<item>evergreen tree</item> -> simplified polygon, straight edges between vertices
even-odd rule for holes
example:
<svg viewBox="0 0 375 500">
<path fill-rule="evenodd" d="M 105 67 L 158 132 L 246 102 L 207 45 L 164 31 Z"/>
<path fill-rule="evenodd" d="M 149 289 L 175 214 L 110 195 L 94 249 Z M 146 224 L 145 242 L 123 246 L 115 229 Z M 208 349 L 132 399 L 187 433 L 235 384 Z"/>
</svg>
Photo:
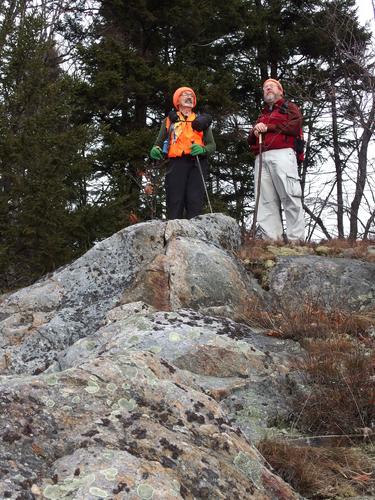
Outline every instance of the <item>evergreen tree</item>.
<svg viewBox="0 0 375 500">
<path fill-rule="evenodd" d="M 200 4 L 189 2 L 119 1 L 107 0 L 101 2 L 100 15 L 95 21 L 93 28 L 94 43 L 82 49 L 81 54 L 87 77 L 86 95 L 88 100 L 94 107 L 91 119 L 98 123 L 103 143 L 98 155 L 98 175 L 108 176 L 110 188 L 107 193 L 107 202 L 114 210 L 110 232 L 123 226 L 129 213 L 142 210 L 142 195 L 138 180 L 138 172 L 149 166 L 148 154 L 162 119 L 171 108 L 173 91 L 182 84 L 192 86 L 197 93 L 199 110 L 214 111 L 214 119 L 219 120 L 235 108 L 232 96 L 235 82 L 231 74 L 235 62 L 226 56 L 232 53 L 228 32 L 232 33 L 241 25 L 243 2 L 237 0 L 215 2 L 211 1 Z"/>
<path fill-rule="evenodd" d="M 85 162 L 81 157 L 87 134 L 84 126 L 76 127 L 71 122 L 71 104 L 74 87 L 72 80 L 59 69 L 58 58 L 53 42 L 40 40 L 44 25 L 40 17 L 26 15 L 9 36 L 4 52 L 0 83 L 0 240 L 0 288 L 22 286 L 71 259 L 83 250 L 81 237 L 77 237 L 77 225 L 82 225 L 77 219 L 77 196 L 78 182 L 87 172 Z"/>
</svg>

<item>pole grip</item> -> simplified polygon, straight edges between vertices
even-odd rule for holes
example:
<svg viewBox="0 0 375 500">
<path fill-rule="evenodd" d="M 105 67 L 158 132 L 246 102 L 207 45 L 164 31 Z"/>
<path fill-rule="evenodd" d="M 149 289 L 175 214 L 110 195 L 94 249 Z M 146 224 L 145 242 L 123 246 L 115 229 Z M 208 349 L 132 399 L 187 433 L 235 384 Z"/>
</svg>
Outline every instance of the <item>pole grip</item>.
<svg viewBox="0 0 375 500">
<path fill-rule="evenodd" d="M 259 144 L 261 145 L 263 141 L 263 135 L 261 132 L 259 135 Z"/>
</svg>

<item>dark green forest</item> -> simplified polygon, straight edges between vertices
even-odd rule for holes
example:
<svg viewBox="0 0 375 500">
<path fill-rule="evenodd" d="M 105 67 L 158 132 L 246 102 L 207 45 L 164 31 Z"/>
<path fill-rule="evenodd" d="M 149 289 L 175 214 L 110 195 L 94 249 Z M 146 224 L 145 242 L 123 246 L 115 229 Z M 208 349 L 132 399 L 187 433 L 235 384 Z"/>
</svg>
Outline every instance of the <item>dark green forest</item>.
<svg viewBox="0 0 375 500">
<path fill-rule="evenodd" d="M 96 242 L 133 223 L 164 216 L 163 183 L 165 164 L 153 164 L 148 155 L 162 120 L 171 109 L 173 92 L 178 86 L 194 87 L 198 99 L 197 110 L 211 113 L 217 150 L 210 160 L 208 187 L 214 212 L 225 212 L 235 218 L 244 230 L 250 228 L 253 206 L 253 159 L 245 139 L 262 106 L 262 82 L 268 77 L 281 79 L 288 98 L 296 102 L 303 110 L 306 151 L 301 173 L 308 239 L 325 238 L 375 239 L 375 197 L 374 157 L 369 146 L 374 132 L 375 90 L 373 45 L 370 31 L 358 22 L 354 0 L 205 0 L 201 2 L 152 0 L 60 0 L 4 0 L 0 6 L 0 287 L 2 293 L 26 285 L 81 255 Z M 152 183 L 152 193 L 145 186 Z"/>
</svg>

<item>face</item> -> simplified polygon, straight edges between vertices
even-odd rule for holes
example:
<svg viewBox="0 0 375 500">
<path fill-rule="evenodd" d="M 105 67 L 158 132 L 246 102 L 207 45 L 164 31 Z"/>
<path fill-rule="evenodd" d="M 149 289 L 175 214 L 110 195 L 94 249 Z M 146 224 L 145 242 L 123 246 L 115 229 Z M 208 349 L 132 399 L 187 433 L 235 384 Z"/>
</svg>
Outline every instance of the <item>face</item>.
<svg viewBox="0 0 375 500">
<path fill-rule="evenodd" d="M 283 94 L 282 93 L 279 86 L 275 83 L 270 81 L 265 83 L 263 87 L 264 101 L 269 104 L 275 103 L 277 101 L 281 98 Z"/>
<path fill-rule="evenodd" d="M 194 95 L 192 92 L 188 91 L 185 91 L 180 95 L 179 100 L 179 107 L 192 108 L 193 108 L 194 104 Z"/>
</svg>

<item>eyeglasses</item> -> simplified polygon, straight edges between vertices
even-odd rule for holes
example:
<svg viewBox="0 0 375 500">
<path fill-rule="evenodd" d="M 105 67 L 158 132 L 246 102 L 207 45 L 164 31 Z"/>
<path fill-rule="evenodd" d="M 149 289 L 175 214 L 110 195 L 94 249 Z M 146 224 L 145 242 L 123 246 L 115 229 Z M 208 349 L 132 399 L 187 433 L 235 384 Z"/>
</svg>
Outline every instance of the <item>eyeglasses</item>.
<svg viewBox="0 0 375 500">
<path fill-rule="evenodd" d="M 267 84 L 263 86 L 263 89 L 271 87 L 269 88 L 279 88 L 278 85 L 272 82 L 273 83 L 267 83 Z"/>
<path fill-rule="evenodd" d="M 189 92 L 184 92 L 180 94 L 182 95 L 180 96 L 187 97 L 193 97 L 193 93 Z"/>
</svg>

